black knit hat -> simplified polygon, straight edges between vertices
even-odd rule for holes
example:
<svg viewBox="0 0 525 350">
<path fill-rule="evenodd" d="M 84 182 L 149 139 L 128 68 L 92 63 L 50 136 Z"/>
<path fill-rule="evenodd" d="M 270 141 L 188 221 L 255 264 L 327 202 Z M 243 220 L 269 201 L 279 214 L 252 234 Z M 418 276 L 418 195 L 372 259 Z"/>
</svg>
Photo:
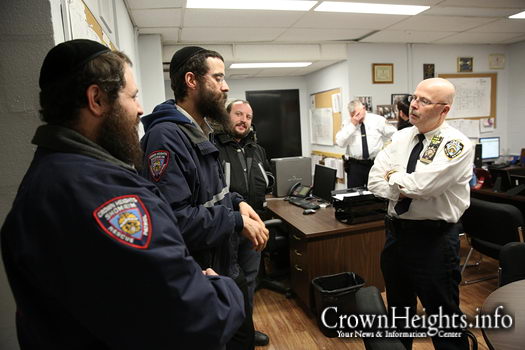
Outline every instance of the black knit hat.
<svg viewBox="0 0 525 350">
<path fill-rule="evenodd" d="M 106 52 L 111 51 L 110 49 L 102 44 L 95 41 L 84 39 L 78 39 L 64 42 L 56 46 L 49 51 L 45 58 L 40 72 L 39 85 L 42 90 L 53 83 L 65 78 L 71 76 L 89 61 Z"/>
<path fill-rule="evenodd" d="M 172 77 L 176 74 L 189 59 L 198 53 L 207 50 L 203 48 L 195 46 L 189 46 L 183 48 L 179 50 L 173 55 L 170 65 L 170 77 Z"/>
</svg>

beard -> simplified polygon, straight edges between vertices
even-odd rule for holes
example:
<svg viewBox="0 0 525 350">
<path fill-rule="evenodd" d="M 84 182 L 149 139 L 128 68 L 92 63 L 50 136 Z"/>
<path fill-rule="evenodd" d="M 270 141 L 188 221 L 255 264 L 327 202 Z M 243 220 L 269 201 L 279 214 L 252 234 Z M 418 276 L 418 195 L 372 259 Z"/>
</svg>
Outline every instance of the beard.
<svg viewBox="0 0 525 350">
<path fill-rule="evenodd" d="M 139 115 L 136 120 L 132 122 L 125 116 L 125 112 L 119 102 L 116 100 L 111 109 L 105 114 L 98 139 L 98 143 L 114 157 L 128 164 L 132 165 L 138 170 L 142 169 L 143 152 L 140 146 L 138 131 L 138 125 L 140 121 Z"/>
<path fill-rule="evenodd" d="M 206 117 L 214 122 L 219 124 L 226 129 L 229 125 L 230 121 L 230 117 L 225 108 L 225 103 L 227 99 L 227 93 L 215 93 L 206 86 L 206 82 L 203 80 L 199 85 L 199 91 L 197 105 L 198 110 L 201 115 Z"/>
<path fill-rule="evenodd" d="M 236 124 L 231 126 L 230 130 L 230 134 L 236 139 L 243 139 L 249 134 L 251 130 L 248 128 L 246 128 L 246 124 L 242 122 Z M 243 132 L 239 132 L 234 128 L 237 126 L 239 126 L 242 125 L 247 129 Z"/>
</svg>

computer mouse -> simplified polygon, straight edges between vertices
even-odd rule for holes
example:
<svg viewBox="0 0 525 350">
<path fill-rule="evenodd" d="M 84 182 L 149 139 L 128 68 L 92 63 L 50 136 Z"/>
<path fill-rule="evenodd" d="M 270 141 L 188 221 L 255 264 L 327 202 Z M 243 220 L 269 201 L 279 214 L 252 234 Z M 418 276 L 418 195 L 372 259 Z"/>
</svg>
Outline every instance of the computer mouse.
<svg viewBox="0 0 525 350">
<path fill-rule="evenodd" d="M 316 213 L 316 210 L 312 209 L 306 209 L 303 211 L 303 215 L 307 215 Z"/>
</svg>

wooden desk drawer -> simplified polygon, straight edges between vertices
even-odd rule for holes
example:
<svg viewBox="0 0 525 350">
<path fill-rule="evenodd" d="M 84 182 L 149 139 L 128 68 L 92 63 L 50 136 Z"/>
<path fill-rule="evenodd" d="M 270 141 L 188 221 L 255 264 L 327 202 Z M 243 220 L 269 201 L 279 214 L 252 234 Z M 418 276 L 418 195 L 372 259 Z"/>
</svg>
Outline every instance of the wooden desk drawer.
<svg viewBox="0 0 525 350">
<path fill-rule="evenodd" d="M 296 264 L 302 268 L 306 267 L 307 258 L 306 239 L 296 234 L 298 233 L 292 233 L 290 239 L 290 260 L 292 267 Z"/>
</svg>

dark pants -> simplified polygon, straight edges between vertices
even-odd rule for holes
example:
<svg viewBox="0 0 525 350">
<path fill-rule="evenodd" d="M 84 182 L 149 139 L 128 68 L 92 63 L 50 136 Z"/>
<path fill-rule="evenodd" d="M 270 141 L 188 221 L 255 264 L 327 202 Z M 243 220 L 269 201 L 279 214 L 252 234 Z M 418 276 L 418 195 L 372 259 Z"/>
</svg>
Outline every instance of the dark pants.
<svg viewBox="0 0 525 350">
<path fill-rule="evenodd" d="M 344 164 L 345 170 L 347 174 L 347 184 L 348 188 L 359 187 L 367 186 L 369 173 L 371 168 L 373 164 L 373 160 L 358 160 L 349 158 L 351 159 L 345 161 Z"/>
<path fill-rule="evenodd" d="M 242 272 L 241 272 L 239 277 L 235 278 L 235 282 L 243 294 L 246 317 L 245 317 L 244 321 L 233 337 L 226 345 L 226 350 L 251 350 L 255 348 L 254 341 L 254 328 L 252 316 L 252 309 L 249 307 L 247 282 Z"/>
<path fill-rule="evenodd" d="M 410 307 L 410 315 L 416 314 L 417 298 L 418 296 L 427 314 L 438 314 L 441 305 L 443 315 L 462 315 L 459 305 L 459 285 L 461 278 L 459 263 L 459 230 L 457 224 L 448 224 L 434 221 L 396 220 L 392 223 L 387 220 L 386 225 L 387 237 L 384 249 L 381 256 L 381 269 L 385 280 L 389 312 L 392 307 L 396 307 L 396 316 L 405 311 L 405 307 Z M 435 336 L 432 339 L 435 349 L 469 349 L 467 337 L 463 333 L 463 337 L 453 338 L 447 338 Z M 401 340 L 407 349 L 411 349 L 413 338 L 402 338 Z M 460 329 L 445 329 L 445 331 L 461 332 Z"/>
<path fill-rule="evenodd" d="M 243 236 L 240 239 L 238 254 L 238 263 L 244 274 L 246 279 L 248 294 L 249 309 L 253 311 L 253 301 L 256 284 L 257 275 L 258 275 L 261 258 L 261 252 L 255 251 L 253 248 L 253 244 L 250 240 Z"/>
</svg>

